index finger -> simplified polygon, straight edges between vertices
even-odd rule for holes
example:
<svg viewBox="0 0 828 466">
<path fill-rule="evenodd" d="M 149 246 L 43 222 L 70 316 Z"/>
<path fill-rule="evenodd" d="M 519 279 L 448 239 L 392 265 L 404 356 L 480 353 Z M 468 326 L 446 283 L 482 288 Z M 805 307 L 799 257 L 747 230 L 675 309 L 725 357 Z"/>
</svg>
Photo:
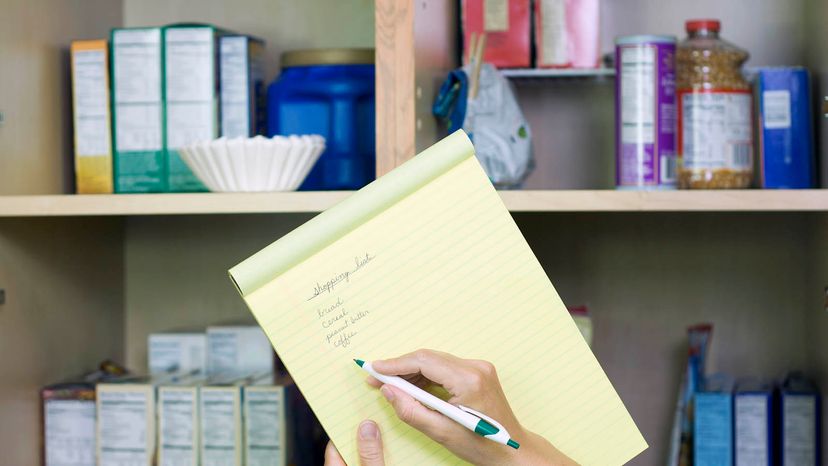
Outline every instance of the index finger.
<svg viewBox="0 0 828 466">
<path fill-rule="evenodd" d="M 420 373 L 425 377 L 451 392 L 453 387 L 457 386 L 462 377 L 460 373 L 461 366 L 460 360 L 446 353 L 425 349 L 421 349 L 396 358 L 375 361 L 371 362 L 373 369 L 382 374 L 402 376 Z"/>
</svg>

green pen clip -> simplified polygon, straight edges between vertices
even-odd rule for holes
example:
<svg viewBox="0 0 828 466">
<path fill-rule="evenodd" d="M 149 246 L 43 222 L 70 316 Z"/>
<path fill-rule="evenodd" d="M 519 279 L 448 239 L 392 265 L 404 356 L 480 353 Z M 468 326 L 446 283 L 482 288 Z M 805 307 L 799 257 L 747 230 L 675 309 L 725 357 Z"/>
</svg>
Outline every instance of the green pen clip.
<svg viewBox="0 0 828 466">
<path fill-rule="evenodd" d="M 508 433 L 503 426 L 493 419 L 477 411 L 462 405 L 457 405 L 458 408 L 479 418 L 479 422 L 475 428 L 474 432 L 483 437 L 494 437 L 500 435 L 505 436 L 505 444 L 515 449 L 520 447 L 519 443 L 508 437 Z"/>
</svg>

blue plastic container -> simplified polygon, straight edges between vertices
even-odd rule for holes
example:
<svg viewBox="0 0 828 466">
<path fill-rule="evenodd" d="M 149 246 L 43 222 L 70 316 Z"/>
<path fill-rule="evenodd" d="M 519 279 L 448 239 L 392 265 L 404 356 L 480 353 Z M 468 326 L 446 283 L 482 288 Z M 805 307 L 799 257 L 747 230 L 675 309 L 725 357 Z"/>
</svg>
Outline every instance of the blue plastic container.
<svg viewBox="0 0 828 466">
<path fill-rule="evenodd" d="M 301 186 L 299 190 L 356 190 L 375 179 L 375 73 L 373 49 L 320 49 L 285 53 L 282 57 L 282 74 L 268 87 L 268 135 L 319 134 L 326 138 L 326 149 Z"/>
</svg>

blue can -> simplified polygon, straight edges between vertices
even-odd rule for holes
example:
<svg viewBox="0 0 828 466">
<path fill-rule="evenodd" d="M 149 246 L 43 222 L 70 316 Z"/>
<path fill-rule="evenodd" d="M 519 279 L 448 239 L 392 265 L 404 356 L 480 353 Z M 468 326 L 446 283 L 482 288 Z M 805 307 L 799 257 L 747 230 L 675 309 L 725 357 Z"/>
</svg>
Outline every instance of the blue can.
<svg viewBox="0 0 828 466">
<path fill-rule="evenodd" d="M 268 88 L 268 135 L 317 134 L 326 137 L 326 148 L 299 190 L 357 190 L 375 179 L 375 80 L 374 51 L 370 49 L 315 49 L 286 52 L 281 59 L 282 73 Z"/>
</svg>

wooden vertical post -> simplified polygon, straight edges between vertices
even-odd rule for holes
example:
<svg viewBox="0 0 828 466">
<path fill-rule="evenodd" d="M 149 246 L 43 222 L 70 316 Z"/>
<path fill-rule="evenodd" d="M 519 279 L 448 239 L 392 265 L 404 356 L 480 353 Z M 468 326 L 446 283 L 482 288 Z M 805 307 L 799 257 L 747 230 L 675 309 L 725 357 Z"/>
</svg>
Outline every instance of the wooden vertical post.
<svg viewBox="0 0 828 466">
<path fill-rule="evenodd" d="M 377 176 L 381 176 L 413 156 L 415 152 L 415 101 L 414 6 L 411 0 L 376 0 L 375 7 L 376 87 L 376 164 Z"/>
</svg>

